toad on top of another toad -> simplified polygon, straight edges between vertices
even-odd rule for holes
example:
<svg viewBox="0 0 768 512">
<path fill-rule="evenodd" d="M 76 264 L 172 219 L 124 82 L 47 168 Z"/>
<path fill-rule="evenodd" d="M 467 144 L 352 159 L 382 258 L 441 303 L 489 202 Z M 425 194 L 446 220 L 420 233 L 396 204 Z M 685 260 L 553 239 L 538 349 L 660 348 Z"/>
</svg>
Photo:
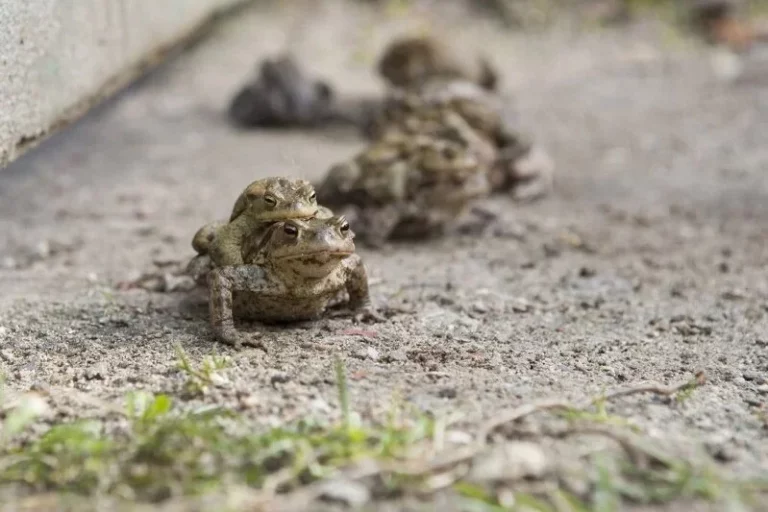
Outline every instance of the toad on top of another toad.
<svg viewBox="0 0 768 512">
<path fill-rule="evenodd" d="M 442 234 L 468 207 L 477 198 L 489 194 L 487 171 L 477 157 L 456 141 L 428 136 L 392 136 L 387 139 L 375 142 L 349 161 L 333 166 L 322 183 L 316 187 L 321 202 L 335 209 L 339 207 L 351 220 L 360 239 L 370 246 L 381 246 L 386 239 L 423 237 Z"/>
<path fill-rule="evenodd" d="M 234 323 L 235 318 L 273 323 L 316 319 L 345 291 L 348 295 L 348 307 L 362 317 L 381 319 L 373 308 L 369 295 L 366 270 L 361 258 L 355 253 L 354 234 L 343 216 L 332 216 L 280 221 L 272 224 L 258 237 L 247 237 L 245 245 L 246 264 L 234 266 L 214 268 L 208 272 L 210 320 L 217 339 L 236 347 L 253 343 L 253 339 L 237 330 Z"/>
<path fill-rule="evenodd" d="M 471 125 L 461 114 L 448 106 L 428 104 L 413 94 L 404 97 L 402 102 L 390 104 L 391 108 L 383 110 L 375 126 L 371 125 L 372 132 L 368 135 L 376 142 L 416 141 L 426 138 L 447 140 L 457 143 L 475 155 L 483 165 L 490 166 L 496 163 L 497 153 L 495 145 Z"/>
<path fill-rule="evenodd" d="M 420 133 L 443 136 L 446 132 L 446 127 L 450 127 L 451 137 L 460 139 L 484 163 L 488 165 L 490 182 L 493 191 L 510 192 L 516 200 L 532 200 L 545 195 L 551 191 L 553 185 L 554 165 L 548 154 L 514 129 L 510 113 L 499 97 L 466 80 L 448 80 L 435 78 L 412 89 L 390 91 L 380 110 L 362 128 L 369 138 L 375 140 L 390 132 Z M 464 122 L 457 120 L 458 115 Z"/>
<path fill-rule="evenodd" d="M 204 225 L 194 236 L 192 244 L 198 254 L 209 254 L 213 265 L 218 266 L 238 265 L 243 263 L 243 243 L 246 236 L 254 237 L 263 232 L 270 223 L 282 220 L 297 218 L 308 218 L 316 215 L 318 211 L 315 190 L 308 181 L 301 179 L 290 179 L 279 177 L 271 177 L 255 181 L 246 187 L 236 200 L 228 222 L 218 221 Z"/>
</svg>

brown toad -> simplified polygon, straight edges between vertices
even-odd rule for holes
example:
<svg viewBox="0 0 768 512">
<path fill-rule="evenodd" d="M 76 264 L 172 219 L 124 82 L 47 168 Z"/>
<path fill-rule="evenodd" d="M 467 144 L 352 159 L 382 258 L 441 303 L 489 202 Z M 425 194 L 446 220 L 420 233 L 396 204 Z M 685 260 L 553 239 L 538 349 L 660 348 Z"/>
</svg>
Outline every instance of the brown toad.
<svg viewBox="0 0 768 512">
<path fill-rule="evenodd" d="M 490 167 L 496 163 L 497 151 L 495 145 L 471 126 L 459 112 L 441 105 L 431 106 L 414 95 L 405 95 L 403 100 L 382 111 L 377 125 L 371 126 L 372 131 L 369 135 L 372 140 L 379 142 L 415 141 L 427 138 L 448 140 L 458 144 L 475 155 L 481 164 Z"/>
<path fill-rule="evenodd" d="M 334 209 L 340 207 L 350 217 L 361 240 L 371 246 L 381 246 L 386 239 L 423 237 L 442 234 L 464 213 L 475 199 L 488 194 L 487 171 L 477 157 L 456 141 L 421 135 L 392 136 L 373 143 L 350 161 L 333 166 L 317 189 L 320 200 Z"/>
<path fill-rule="evenodd" d="M 245 253 L 246 264 L 212 269 L 208 274 L 210 321 L 217 339 L 237 347 L 252 342 L 251 338 L 239 332 L 234 325 L 234 319 L 253 320 L 269 323 L 275 323 L 316 319 L 346 291 L 349 309 L 358 312 L 358 316 L 379 319 L 370 301 L 366 269 L 361 259 L 355 252 L 354 235 L 347 221 L 340 216 L 302 220 L 295 219 L 272 223 L 260 237 L 246 239 Z"/>
<path fill-rule="evenodd" d="M 398 88 L 419 87 L 424 83 L 435 78 L 468 80 L 488 90 L 496 90 L 499 81 L 498 74 L 486 56 L 478 55 L 470 55 L 451 46 L 445 41 L 429 36 L 406 36 L 394 40 L 384 50 L 377 64 L 377 72 L 392 86 Z"/>
<path fill-rule="evenodd" d="M 207 224 L 200 228 L 193 238 L 192 245 L 198 254 L 209 254 L 212 264 L 216 266 L 238 265 L 243 263 L 243 243 L 246 236 L 255 237 L 257 233 L 262 233 L 272 222 L 295 218 L 308 218 L 317 214 L 318 210 L 314 188 L 308 181 L 301 179 L 290 179 L 278 177 L 259 179 L 248 185 L 236 200 L 228 222 L 218 221 Z"/>
<path fill-rule="evenodd" d="M 449 80 L 433 79 L 412 90 L 394 90 L 390 92 L 382 107 L 363 129 L 367 137 L 375 140 L 390 132 L 396 132 L 433 134 L 450 132 L 450 138 L 461 140 L 489 168 L 489 181 L 494 192 L 510 192 L 515 199 L 522 200 L 536 199 L 550 192 L 553 186 L 554 164 L 546 152 L 540 147 L 533 144 L 514 129 L 509 110 L 499 96 L 493 94 L 466 80 Z"/>
</svg>

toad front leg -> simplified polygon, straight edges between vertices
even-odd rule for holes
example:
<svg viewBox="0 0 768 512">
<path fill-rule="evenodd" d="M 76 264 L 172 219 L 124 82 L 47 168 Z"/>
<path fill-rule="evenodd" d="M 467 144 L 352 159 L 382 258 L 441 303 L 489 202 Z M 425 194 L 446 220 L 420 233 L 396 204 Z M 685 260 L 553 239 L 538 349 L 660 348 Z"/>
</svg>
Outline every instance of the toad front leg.
<svg viewBox="0 0 768 512">
<path fill-rule="evenodd" d="M 217 265 L 222 267 L 239 265 L 243 265 L 242 248 L 242 236 L 238 226 L 232 224 L 238 222 L 236 220 L 220 230 L 215 239 L 211 244 L 209 250 L 212 259 Z"/>
<path fill-rule="evenodd" d="M 502 175 L 501 182 L 504 189 L 510 188 L 513 199 L 520 201 L 533 201 L 547 195 L 553 190 L 554 182 L 555 165 L 549 154 L 541 147 L 531 142 L 528 137 L 515 131 L 509 119 L 504 118 L 496 136 L 499 152 L 497 165 Z"/>
<path fill-rule="evenodd" d="M 359 321 L 385 321 L 384 317 L 377 313 L 373 304 L 370 298 L 367 274 L 364 263 L 360 257 L 356 254 L 349 257 L 346 263 L 348 270 L 348 274 L 346 282 L 346 289 L 349 295 L 349 309 L 356 312 L 355 318 Z"/>
<path fill-rule="evenodd" d="M 239 332 L 234 326 L 233 297 L 234 292 L 246 291 L 257 294 L 276 293 L 278 286 L 267 279 L 264 270 L 260 267 L 251 265 L 219 267 L 208 272 L 210 321 L 215 336 L 218 340 L 238 348 L 244 345 L 258 345 L 251 338 Z"/>
<path fill-rule="evenodd" d="M 523 156 L 517 159 L 511 164 L 514 183 L 513 198 L 520 201 L 531 201 L 547 195 L 551 192 L 554 186 L 554 164 L 550 156 L 540 146 L 532 146 Z"/>
</svg>

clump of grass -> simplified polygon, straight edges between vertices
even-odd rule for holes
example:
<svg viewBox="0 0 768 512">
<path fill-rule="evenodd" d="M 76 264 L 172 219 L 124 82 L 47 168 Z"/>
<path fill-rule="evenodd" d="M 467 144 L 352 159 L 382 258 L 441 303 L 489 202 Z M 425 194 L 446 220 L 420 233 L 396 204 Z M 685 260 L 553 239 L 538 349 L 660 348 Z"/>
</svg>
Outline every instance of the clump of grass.
<svg viewBox="0 0 768 512">
<path fill-rule="evenodd" d="M 409 423 L 356 425 L 351 420 L 347 398 L 340 398 L 345 411 L 341 423 L 327 423 L 306 421 L 256 434 L 250 433 L 237 415 L 225 409 L 211 408 L 189 411 L 176 407 L 171 396 L 133 393 L 127 397 L 125 411 L 128 427 L 118 432 L 107 432 L 102 422 L 86 421 L 55 425 L 33 443 L 5 451 L 0 457 L 0 483 L 18 483 L 37 491 L 53 490 L 89 494 L 100 493 L 133 500 L 156 501 L 172 496 L 200 494 L 214 490 L 225 482 L 261 488 L 272 478 L 279 478 L 279 491 L 288 490 L 331 474 L 338 468 L 362 458 L 395 458 L 407 455 L 409 447 L 431 436 L 431 420 L 424 418 L 415 429 Z M 340 379 L 340 397 L 347 397 L 346 380 Z M 344 375 L 343 366 L 337 361 L 337 373 Z M 195 370 L 193 375 L 200 379 L 202 373 Z"/>
<path fill-rule="evenodd" d="M 188 356 L 181 346 L 177 344 L 174 348 L 178 359 L 177 368 L 186 375 L 186 379 L 184 383 L 184 390 L 186 394 L 191 396 L 204 395 L 209 391 L 210 387 L 222 382 L 223 379 L 218 372 L 229 367 L 231 360 L 225 356 L 213 355 L 204 358 L 198 369 L 190 361 Z"/>
<path fill-rule="evenodd" d="M 510 482 L 485 486 L 465 480 L 465 468 L 489 448 L 483 443 L 449 465 L 436 461 L 435 454 L 445 455 L 445 423 L 426 414 L 393 409 L 385 422 L 363 421 L 352 409 L 344 364 L 338 357 L 334 365 L 341 416 L 337 422 L 306 421 L 254 433 L 240 416 L 225 408 L 213 407 L 191 410 L 178 406 L 170 396 L 137 392 L 127 395 L 121 427 L 108 429 L 102 421 L 81 421 L 51 426 L 39 439 L 21 444 L 10 441 L 36 418 L 35 410 L 13 409 L 4 417 L 0 452 L 0 484 L 17 484 L 34 491 L 72 492 L 84 495 L 107 495 L 128 500 L 157 502 L 173 496 L 207 494 L 228 485 L 245 485 L 269 495 L 305 489 L 314 482 L 329 478 L 376 479 L 386 490 L 434 492 L 439 488 L 429 486 L 450 472 L 462 475 L 441 488 L 451 487 L 469 511 L 614 511 L 624 502 L 663 503 L 685 498 L 727 502 L 730 510 L 746 510 L 747 497 L 754 492 L 768 490 L 768 482 L 743 483 L 728 479 L 708 465 L 677 459 L 652 446 L 611 433 L 627 453 L 622 458 L 608 452 L 592 454 L 591 474 L 584 475 L 589 490 L 577 494 L 555 486 L 525 487 L 531 482 Z M 605 402 L 613 393 L 591 401 L 597 413 L 565 410 L 566 417 L 593 424 L 619 424 L 605 411 Z M 221 365 L 206 365 L 196 370 L 182 351 L 180 366 L 192 381 L 210 385 L 212 372 Z M 355 462 L 374 462 L 374 469 L 354 478 Z M 645 386 L 667 395 L 673 391 Z"/>
<path fill-rule="evenodd" d="M 0 425 L 0 449 L 6 447 L 14 437 L 21 433 L 25 428 L 36 420 L 47 409 L 47 405 L 41 398 L 32 396 L 28 398 L 17 406 L 12 408 L 8 411 Z M 2 381 L 0 381 L 0 404 L 4 403 L 3 402 Z"/>
<path fill-rule="evenodd" d="M 337 386 L 337 390 L 339 398 L 342 415 L 342 424 L 345 429 L 349 429 L 351 418 L 347 381 L 346 378 L 346 370 L 342 360 L 337 356 L 334 361 L 334 366 Z"/>
</svg>

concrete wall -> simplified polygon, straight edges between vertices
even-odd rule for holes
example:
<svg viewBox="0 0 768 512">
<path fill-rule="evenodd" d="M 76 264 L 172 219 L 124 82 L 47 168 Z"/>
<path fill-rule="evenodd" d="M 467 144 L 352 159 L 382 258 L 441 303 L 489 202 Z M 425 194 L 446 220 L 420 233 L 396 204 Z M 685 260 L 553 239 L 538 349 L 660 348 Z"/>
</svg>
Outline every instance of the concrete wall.
<svg viewBox="0 0 768 512">
<path fill-rule="evenodd" d="M 130 82 L 144 68 L 160 59 L 169 46 L 192 33 L 220 9 L 231 7 L 243 0 L 0 0 L 0 169 L 57 128 L 78 117 L 98 101 Z"/>
</svg>

